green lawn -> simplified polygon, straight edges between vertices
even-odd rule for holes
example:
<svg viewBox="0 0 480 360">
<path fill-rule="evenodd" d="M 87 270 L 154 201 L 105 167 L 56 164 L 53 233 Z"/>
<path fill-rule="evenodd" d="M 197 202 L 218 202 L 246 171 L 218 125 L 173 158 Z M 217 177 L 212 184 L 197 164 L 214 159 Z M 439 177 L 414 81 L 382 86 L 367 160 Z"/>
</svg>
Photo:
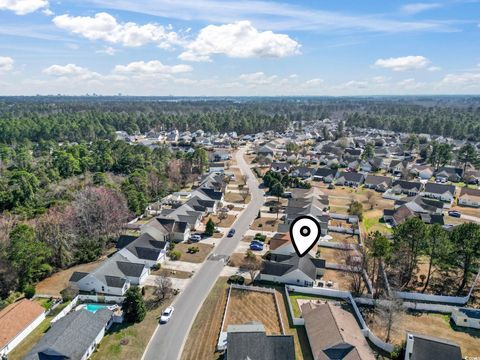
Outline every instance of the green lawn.
<svg viewBox="0 0 480 360">
<path fill-rule="evenodd" d="M 19 360 L 24 358 L 37 343 L 45 333 L 50 327 L 51 320 L 67 306 L 70 302 L 66 302 L 61 304 L 50 313 L 43 322 L 18 345 L 8 356 L 8 360 Z"/>
<path fill-rule="evenodd" d="M 387 233 L 388 234 L 392 232 L 392 229 L 387 227 L 384 223 L 380 222 L 381 218 L 377 217 L 368 217 L 368 213 L 367 215 L 364 215 L 364 217 L 362 221 L 365 231 L 365 233 L 369 233 L 373 231 L 377 231 L 377 230 L 383 233 Z"/>
</svg>

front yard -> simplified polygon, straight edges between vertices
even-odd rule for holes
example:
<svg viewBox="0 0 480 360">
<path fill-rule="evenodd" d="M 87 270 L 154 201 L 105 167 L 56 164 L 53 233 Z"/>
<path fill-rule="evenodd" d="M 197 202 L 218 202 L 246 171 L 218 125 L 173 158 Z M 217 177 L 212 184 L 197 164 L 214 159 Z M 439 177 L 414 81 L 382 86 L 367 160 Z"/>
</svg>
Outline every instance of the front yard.
<svg viewBox="0 0 480 360">
<path fill-rule="evenodd" d="M 180 261 L 190 262 L 195 263 L 203 263 L 210 253 L 213 248 L 213 245 L 201 243 L 194 243 L 190 244 L 184 243 L 180 243 L 175 245 L 174 250 L 178 250 L 181 254 Z M 189 252 L 189 248 L 193 248 L 191 247 L 198 248 L 199 251 L 195 253 Z"/>
<path fill-rule="evenodd" d="M 283 222 L 281 220 L 277 220 L 274 218 L 266 218 L 262 217 L 254 220 L 254 221 L 250 227 L 250 229 L 271 232 L 276 232 L 278 228 L 278 225 Z"/>
</svg>

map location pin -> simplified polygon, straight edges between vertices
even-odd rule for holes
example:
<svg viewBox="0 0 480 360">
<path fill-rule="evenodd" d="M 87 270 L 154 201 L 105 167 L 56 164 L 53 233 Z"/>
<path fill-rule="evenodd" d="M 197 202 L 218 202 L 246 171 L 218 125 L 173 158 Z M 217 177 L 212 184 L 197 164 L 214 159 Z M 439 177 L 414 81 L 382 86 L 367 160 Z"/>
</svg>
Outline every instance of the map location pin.
<svg viewBox="0 0 480 360">
<path fill-rule="evenodd" d="M 312 249 L 320 238 L 320 226 L 316 219 L 310 216 L 298 216 L 290 225 L 290 235 L 293 246 L 298 256 L 302 257 Z"/>
</svg>

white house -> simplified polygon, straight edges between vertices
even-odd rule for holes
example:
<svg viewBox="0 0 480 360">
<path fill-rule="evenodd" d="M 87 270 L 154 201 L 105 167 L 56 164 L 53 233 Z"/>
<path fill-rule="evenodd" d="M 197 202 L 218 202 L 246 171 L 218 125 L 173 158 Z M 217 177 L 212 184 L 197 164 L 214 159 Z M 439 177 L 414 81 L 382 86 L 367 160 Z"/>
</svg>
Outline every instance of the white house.
<svg viewBox="0 0 480 360">
<path fill-rule="evenodd" d="M 427 197 L 434 198 L 446 202 L 453 202 L 455 195 L 455 186 L 435 183 L 426 183 L 425 188 L 424 195 Z"/>
<path fill-rule="evenodd" d="M 21 300 L 9 305 L 0 311 L 0 358 L 7 355 L 36 328 L 45 318 L 45 309 L 36 302 L 25 299 Z"/>
<path fill-rule="evenodd" d="M 451 318 L 454 323 L 458 326 L 476 329 L 480 329 L 480 309 L 459 308 L 452 311 Z"/>
<path fill-rule="evenodd" d="M 103 338 L 106 330 L 112 325 L 112 311 L 107 309 L 102 309 L 94 313 L 84 309 L 71 312 L 51 325 L 51 327 L 47 332 L 23 360 L 62 359 L 77 360 L 86 360 L 91 356 Z"/>
</svg>

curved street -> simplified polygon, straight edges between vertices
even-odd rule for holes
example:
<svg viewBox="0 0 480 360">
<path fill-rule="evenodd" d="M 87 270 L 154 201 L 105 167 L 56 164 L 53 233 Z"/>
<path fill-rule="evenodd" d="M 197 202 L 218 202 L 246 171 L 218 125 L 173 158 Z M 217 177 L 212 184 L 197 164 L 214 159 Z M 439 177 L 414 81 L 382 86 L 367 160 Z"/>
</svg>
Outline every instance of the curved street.
<svg viewBox="0 0 480 360">
<path fill-rule="evenodd" d="M 236 158 L 239 169 L 243 174 L 248 176 L 248 186 L 250 190 L 251 199 L 248 205 L 232 226 L 237 231 L 232 238 L 223 237 L 213 251 L 211 260 L 206 260 L 185 289 L 174 301 L 175 312 L 168 323 L 157 327 L 143 355 L 143 360 L 168 360 L 179 359 L 192 324 L 205 299 L 219 276 L 224 266 L 224 259 L 231 255 L 256 217 L 259 210 L 264 202 L 264 192 L 259 187 L 259 182 L 244 159 L 246 148 L 241 148 L 236 154 Z"/>
</svg>

